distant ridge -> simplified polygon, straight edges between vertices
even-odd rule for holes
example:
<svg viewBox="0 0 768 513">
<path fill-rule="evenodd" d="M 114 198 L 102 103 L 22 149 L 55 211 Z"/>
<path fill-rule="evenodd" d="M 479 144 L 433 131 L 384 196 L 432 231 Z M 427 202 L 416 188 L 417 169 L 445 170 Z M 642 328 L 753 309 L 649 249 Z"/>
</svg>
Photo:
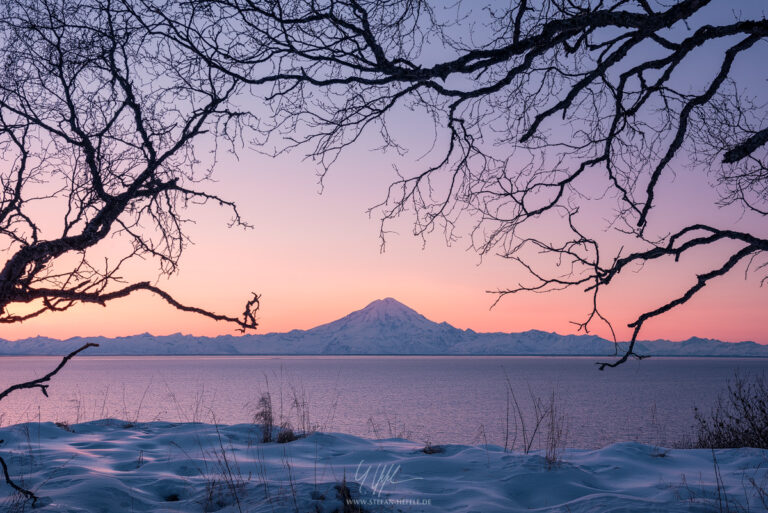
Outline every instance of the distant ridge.
<svg viewBox="0 0 768 513">
<path fill-rule="evenodd" d="M 387 355 L 554 355 L 612 356 L 617 351 L 614 343 L 593 335 L 562 335 L 535 330 L 519 333 L 479 333 L 472 330 L 461 330 L 446 323 L 435 323 L 392 297 L 373 301 L 364 308 L 332 322 L 307 330 L 294 330 L 289 332 L 237 336 L 201 337 L 178 334 L 157 337 L 147 333 L 117 338 L 94 337 L 59 340 L 43 337 L 36 337 L 15 341 L 0 340 L 0 355 L 64 355 L 88 341 L 99 343 L 101 347 L 89 349 L 88 355 L 351 355 L 381 354 Z M 662 340 L 639 342 L 637 352 L 658 356 L 768 357 L 768 346 L 750 342 L 729 343 L 710 339 L 692 338 L 681 343 Z"/>
</svg>

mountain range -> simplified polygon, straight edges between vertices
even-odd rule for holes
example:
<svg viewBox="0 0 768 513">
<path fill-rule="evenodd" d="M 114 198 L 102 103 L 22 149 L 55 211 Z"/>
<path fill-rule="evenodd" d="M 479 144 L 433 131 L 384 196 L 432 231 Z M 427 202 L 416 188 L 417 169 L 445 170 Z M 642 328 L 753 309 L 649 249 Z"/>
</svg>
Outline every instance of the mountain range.
<svg viewBox="0 0 768 513">
<path fill-rule="evenodd" d="M 560 355 L 610 356 L 616 353 L 615 343 L 593 335 L 563 335 L 534 330 L 518 333 L 483 333 L 456 328 L 445 322 L 437 324 L 393 298 L 375 300 L 364 308 L 335 321 L 307 330 L 293 330 L 289 332 L 236 336 L 200 337 L 178 334 L 159 336 L 144 334 L 116 338 L 96 337 L 76 337 L 65 340 L 37 337 L 14 341 L 0 340 L 0 355 L 64 355 L 88 342 L 97 342 L 101 347 L 88 349 L 88 355 L 361 355 L 369 354 L 414 355 Z M 662 340 L 638 342 L 638 353 L 659 356 L 697 356 L 768 357 L 768 346 L 750 342 L 729 343 L 710 339 L 692 338 L 681 342 Z M 620 343 L 619 352 L 626 345 Z"/>
</svg>

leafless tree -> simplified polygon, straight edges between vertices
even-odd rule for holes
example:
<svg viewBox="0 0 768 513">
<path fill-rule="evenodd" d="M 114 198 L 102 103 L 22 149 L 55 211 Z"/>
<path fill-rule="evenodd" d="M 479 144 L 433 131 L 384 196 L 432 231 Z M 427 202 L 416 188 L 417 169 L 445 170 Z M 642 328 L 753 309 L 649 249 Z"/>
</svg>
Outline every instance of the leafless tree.
<svg viewBox="0 0 768 513">
<path fill-rule="evenodd" d="M 124 4 L 107 0 L 11 0 L 3 3 L 0 15 L 0 150 L 4 161 L 0 173 L 0 234 L 6 259 L 0 270 L 0 323 L 17 323 L 51 311 L 64 311 L 79 303 L 104 304 L 142 290 L 154 293 L 175 308 L 235 324 L 242 330 L 255 328 L 258 296 L 251 297 L 240 317 L 220 314 L 184 304 L 150 281 L 128 282 L 121 274 L 126 263 L 138 259 L 155 259 L 163 276 L 175 272 L 187 242 L 185 208 L 191 203 L 214 203 L 232 210 L 232 225 L 247 227 L 234 204 L 205 191 L 202 186 L 212 171 L 212 164 L 196 154 L 193 142 L 206 134 L 224 142 L 236 137 L 244 115 L 231 109 L 230 100 L 237 93 L 239 80 L 209 68 L 202 59 L 150 33 Z M 108 258 L 91 256 L 109 239 L 112 248 Z"/>
<path fill-rule="evenodd" d="M 9 0 L 0 3 L 0 245 L 5 261 L 0 260 L 0 323 L 18 323 L 48 312 L 67 310 L 80 303 L 106 304 L 139 291 L 152 292 L 177 309 L 235 324 L 242 331 L 256 328 L 259 296 L 254 294 L 240 316 L 224 315 L 183 303 L 151 281 L 129 282 L 122 274 L 127 263 L 141 259 L 156 260 L 161 276 L 175 273 L 188 240 L 184 230 L 189 220 L 184 210 L 192 203 L 213 203 L 232 210 L 232 226 L 248 227 L 234 204 L 204 190 L 214 166 L 216 157 L 207 160 L 196 154 L 194 142 L 204 136 L 211 137 L 218 143 L 233 142 L 249 116 L 231 109 L 231 98 L 238 93 L 239 79 L 211 69 L 203 59 L 152 33 L 127 3 L 107 0 Z M 17 389 L 38 388 L 47 396 L 47 382 L 77 354 L 94 344 L 87 344 L 64 358 L 56 369 L 41 378 L 12 386 L 0 394 L 0 400 Z M 4 458 L 0 457 L 5 482 L 27 498 L 36 500 L 34 493 L 17 485 L 11 478 Z M 102 248 L 108 241 L 110 248 L 105 259 Z"/>
<path fill-rule="evenodd" d="M 513 0 L 509 2 L 458 2 L 447 8 L 422 0 L 227 0 L 191 1 L 185 13 L 164 9 L 146 0 L 143 9 L 153 13 L 159 31 L 218 71 L 248 84 L 271 105 L 275 121 L 261 126 L 262 143 L 276 136 L 289 141 L 278 148 L 279 152 L 302 146 L 326 173 L 342 152 L 370 133 L 377 135 L 383 147 L 401 152 L 410 148 L 391 128 L 392 120 L 405 110 L 419 111 L 435 124 L 432 163 L 400 171 L 382 203 L 372 209 L 381 214 L 383 236 L 388 222 L 408 210 L 415 216 L 414 233 L 422 236 L 437 228 L 453 238 L 461 218 L 473 219 L 472 245 L 481 255 L 496 253 L 518 262 L 529 274 L 528 282 L 494 291 L 498 299 L 510 294 L 580 288 L 592 296 L 592 310 L 577 325 L 586 332 L 595 322 L 608 321 L 599 311 L 600 291 L 648 263 L 673 261 L 702 250 L 711 254 L 708 270 L 689 274 L 690 284 L 634 318 L 629 343 L 616 361 L 599 363 L 601 370 L 638 356 L 634 346 L 644 323 L 690 300 L 713 280 L 748 262 L 762 280 L 768 240 L 752 228 L 712 226 L 705 221 L 681 224 L 658 213 L 660 189 L 677 166 L 689 166 L 715 182 L 722 205 L 737 205 L 753 215 L 768 215 L 765 108 L 754 85 L 766 79 L 752 63 L 765 62 L 768 22 L 762 12 L 745 13 L 708 0 Z M 608 236 L 597 234 L 583 208 L 596 202 L 609 208 Z M 536 223 L 559 217 L 565 235 L 546 237 L 535 229 Z M 714 249 L 726 246 L 728 253 L 723 260 Z"/>
</svg>

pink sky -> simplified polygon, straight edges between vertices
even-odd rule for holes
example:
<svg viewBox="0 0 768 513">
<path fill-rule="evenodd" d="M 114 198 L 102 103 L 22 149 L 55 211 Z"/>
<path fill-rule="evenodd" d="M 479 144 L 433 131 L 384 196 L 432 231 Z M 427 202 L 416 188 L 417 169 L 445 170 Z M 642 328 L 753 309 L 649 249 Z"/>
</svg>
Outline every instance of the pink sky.
<svg viewBox="0 0 768 513">
<path fill-rule="evenodd" d="M 394 175 L 392 165 L 426 167 L 428 160 L 415 160 L 432 146 L 433 127 L 419 113 L 402 112 L 392 119 L 393 133 L 399 134 L 412 150 L 402 159 L 367 150 L 381 143 L 366 137 L 341 159 L 325 180 L 325 191 L 320 195 L 313 163 L 301 160 L 300 153 L 272 159 L 245 148 L 238 159 L 223 160 L 210 190 L 238 203 L 244 218 L 256 227 L 252 230 L 226 229 L 229 213 L 214 207 L 194 207 L 190 215 L 197 223 L 188 230 L 196 245 L 187 248 L 178 274 L 158 282 L 182 302 L 229 314 L 239 313 L 251 290 L 263 294 L 259 333 L 309 328 L 338 318 L 380 297 L 394 297 L 435 321 L 446 321 L 457 327 L 485 331 L 517 332 L 532 329 L 574 334 L 573 321 L 582 320 L 588 311 L 590 298 L 576 290 L 542 295 L 526 294 L 505 298 L 494 310 L 488 310 L 495 298 L 485 290 L 514 286 L 526 277 L 518 265 L 491 255 L 481 262 L 464 238 L 447 248 L 441 233 L 432 234 L 425 245 L 411 234 L 409 213 L 392 225 L 386 252 L 379 252 L 378 219 L 367 217 L 366 210 L 381 200 Z M 686 305 L 646 324 L 640 338 L 681 340 L 695 335 L 731 341 L 751 340 L 768 344 L 765 315 L 768 310 L 768 290 L 760 287 L 761 274 L 749 273 L 745 280 L 744 265 L 713 282 Z M 1 326 L 0 338 L 15 339 L 41 335 L 59 338 L 96 335 L 118 336 L 146 332 L 160 335 L 180 332 L 201 335 L 235 333 L 231 326 L 176 311 L 146 293 L 106 306 L 83 306 L 64 313 L 51 313 L 25 323 Z M 603 297 L 603 311 L 613 322 L 620 340 L 630 336 L 626 325 L 647 309 L 658 307 L 691 285 L 705 255 L 682 260 L 679 265 L 650 266 L 641 273 L 622 277 Z M 743 226 L 765 236 L 764 220 L 743 217 L 738 209 L 723 211 L 704 208 L 716 199 L 708 184 L 710 177 L 679 167 L 666 176 L 656 215 L 677 222 L 703 219 L 718 226 Z M 753 91 L 764 90 L 762 79 L 752 72 L 760 63 L 738 62 L 744 74 L 754 79 Z M 145 280 L 158 276 L 151 262 L 134 269 L 129 278 Z M 703 66 L 710 59 L 702 54 L 694 64 Z M 597 334 L 608 336 L 603 326 L 594 325 Z M 759 11 L 763 4 L 753 1 L 747 5 Z"/>
<path fill-rule="evenodd" d="M 192 216 L 198 221 L 189 231 L 195 243 L 183 257 L 180 274 L 158 282 L 184 302 L 231 314 L 240 311 L 251 290 L 263 294 L 259 333 L 305 329 L 339 318 L 377 298 L 394 297 L 433 320 L 479 331 L 517 332 L 531 329 L 575 333 L 571 320 L 581 320 L 589 308 L 588 297 L 576 290 L 541 295 L 529 294 L 506 298 L 494 310 L 488 310 L 494 298 L 485 290 L 514 285 L 525 276 L 514 263 L 492 256 L 482 262 L 463 239 L 447 248 L 441 234 L 435 233 L 423 248 L 421 240 L 410 235 L 408 214 L 394 226 L 399 233 L 390 235 L 386 252 L 379 253 L 378 222 L 364 212 L 380 199 L 392 175 L 390 162 L 376 154 L 361 150 L 347 156 L 327 178 L 322 196 L 312 166 L 295 156 L 273 159 L 248 153 L 223 165 L 213 188 L 238 201 L 245 218 L 255 226 L 254 230 L 226 229 L 228 213 L 213 207 L 193 207 Z M 159 335 L 178 332 L 210 336 L 235 332 L 231 326 L 178 312 L 147 293 L 104 306 L 84 306 L 65 313 L 51 313 L 26 323 L 2 326 L 1 338 L 15 339 L 41 335 L 59 338 L 96 335 L 117 336 L 148 332 Z M 679 340 L 697 336 L 733 341 L 750 340 L 768 344 L 764 318 L 768 296 L 753 274 L 746 281 L 742 269 L 715 282 L 688 304 L 663 317 L 648 323 L 640 338 Z M 624 340 L 629 334 L 626 324 L 645 308 L 659 306 L 664 290 L 679 292 L 694 276 L 683 271 L 696 262 L 682 262 L 684 267 L 667 267 L 624 279 L 604 297 L 604 309 Z M 697 205 L 696 194 L 709 194 L 706 186 L 697 191 L 684 176 L 668 192 L 679 216 L 687 215 L 682 205 Z M 143 280 L 157 274 L 150 265 L 135 274 Z M 608 336 L 604 328 L 595 324 L 597 334 Z M 732 212 L 725 220 L 738 219 Z"/>
</svg>

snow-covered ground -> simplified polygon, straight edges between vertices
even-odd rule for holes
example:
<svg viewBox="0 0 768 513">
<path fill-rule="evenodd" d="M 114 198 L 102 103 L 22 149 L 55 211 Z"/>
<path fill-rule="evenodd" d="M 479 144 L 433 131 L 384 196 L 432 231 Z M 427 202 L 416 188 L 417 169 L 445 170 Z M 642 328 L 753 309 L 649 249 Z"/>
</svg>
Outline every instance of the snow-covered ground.
<svg viewBox="0 0 768 513">
<path fill-rule="evenodd" d="M 752 449 L 722 450 L 714 452 L 722 485 L 719 489 L 711 450 L 666 450 L 636 443 L 618 443 L 599 450 L 566 450 L 559 465 L 549 466 L 542 453 L 508 453 L 497 447 L 445 446 L 428 455 L 423 444 L 397 439 L 375 441 L 342 434 L 315 433 L 289 443 L 260 443 L 261 429 L 254 425 L 173 424 L 164 422 L 129 424 L 113 419 L 60 427 L 51 423 L 29 423 L 0 428 L 0 454 L 4 456 L 15 479 L 41 496 L 35 511 L 55 512 L 306 512 L 357 511 L 343 508 L 344 481 L 352 498 L 367 512 L 468 512 L 559 511 L 580 512 L 657 511 L 765 511 L 757 489 L 768 486 L 768 451 Z M 0 510 L 21 511 L 19 497 L 0 480 Z"/>
</svg>

